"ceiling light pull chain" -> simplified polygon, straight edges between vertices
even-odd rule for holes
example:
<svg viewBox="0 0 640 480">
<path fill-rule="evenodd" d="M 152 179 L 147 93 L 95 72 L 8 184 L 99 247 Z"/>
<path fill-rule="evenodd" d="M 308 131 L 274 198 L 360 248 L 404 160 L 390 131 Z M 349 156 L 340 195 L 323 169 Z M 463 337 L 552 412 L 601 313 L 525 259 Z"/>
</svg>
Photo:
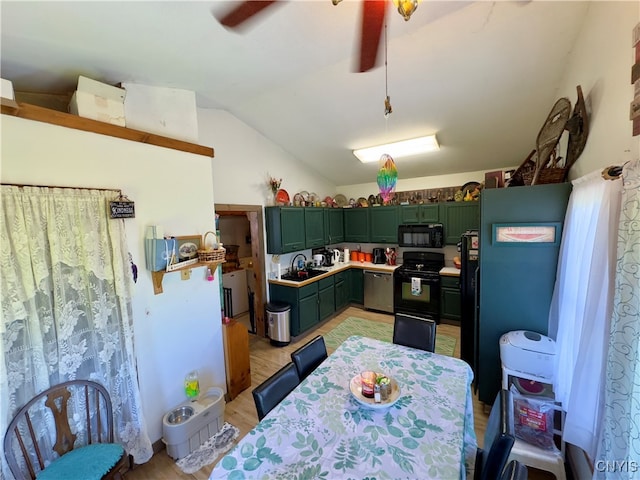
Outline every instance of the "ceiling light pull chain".
<svg viewBox="0 0 640 480">
<path fill-rule="evenodd" d="M 384 103 L 385 107 L 384 114 L 385 118 L 389 117 L 393 110 L 390 102 L 390 98 L 388 94 L 388 57 L 387 52 L 388 46 L 387 25 L 385 20 L 385 27 L 384 25 L 385 33 L 385 92 L 386 97 Z"/>
</svg>

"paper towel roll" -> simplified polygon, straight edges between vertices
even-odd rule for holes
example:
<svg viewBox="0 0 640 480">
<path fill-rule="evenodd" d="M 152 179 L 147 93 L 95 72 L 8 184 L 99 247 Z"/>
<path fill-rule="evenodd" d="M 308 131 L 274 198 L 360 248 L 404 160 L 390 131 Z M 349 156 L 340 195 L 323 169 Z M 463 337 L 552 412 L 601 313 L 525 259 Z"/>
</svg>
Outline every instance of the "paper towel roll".
<svg viewBox="0 0 640 480">
<path fill-rule="evenodd" d="M 349 249 L 344 249 L 344 262 L 349 262 L 350 260 L 350 256 Z"/>
</svg>

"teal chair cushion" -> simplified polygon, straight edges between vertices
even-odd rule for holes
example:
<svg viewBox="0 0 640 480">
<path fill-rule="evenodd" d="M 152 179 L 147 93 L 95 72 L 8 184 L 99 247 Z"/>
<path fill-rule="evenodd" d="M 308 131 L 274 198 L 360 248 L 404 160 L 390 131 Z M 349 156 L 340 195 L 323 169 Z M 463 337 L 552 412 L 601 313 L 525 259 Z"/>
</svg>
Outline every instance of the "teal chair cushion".
<svg viewBox="0 0 640 480">
<path fill-rule="evenodd" d="M 99 480 L 119 461 L 124 451 L 122 445 L 105 443 L 106 444 L 91 444 L 71 451 L 56 460 L 35 476 L 39 480 L 58 480 L 62 479 L 69 480 Z"/>
</svg>

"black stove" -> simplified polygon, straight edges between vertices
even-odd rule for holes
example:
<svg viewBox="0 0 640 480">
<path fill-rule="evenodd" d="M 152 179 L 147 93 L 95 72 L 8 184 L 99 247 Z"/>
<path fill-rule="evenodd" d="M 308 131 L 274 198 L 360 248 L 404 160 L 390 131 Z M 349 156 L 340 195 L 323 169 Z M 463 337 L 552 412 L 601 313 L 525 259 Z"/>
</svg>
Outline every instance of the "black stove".
<svg viewBox="0 0 640 480">
<path fill-rule="evenodd" d="M 410 314 L 433 319 L 439 323 L 440 290 L 440 277 L 439 272 L 444 266 L 444 254 L 440 253 L 424 251 L 412 251 L 403 253 L 403 263 L 394 272 L 394 312 Z"/>
<path fill-rule="evenodd" d="M 409 252 L 405 252 L 403 256 L 403 264 L 395 270 L 405 274 L 410 273 L 418 275 L 428 273 L 434 273 L 439 276 L 439 271 L 444 267 L 444 254 L 442 253 L 419 251 L 413 251 Z"/>
</svg>

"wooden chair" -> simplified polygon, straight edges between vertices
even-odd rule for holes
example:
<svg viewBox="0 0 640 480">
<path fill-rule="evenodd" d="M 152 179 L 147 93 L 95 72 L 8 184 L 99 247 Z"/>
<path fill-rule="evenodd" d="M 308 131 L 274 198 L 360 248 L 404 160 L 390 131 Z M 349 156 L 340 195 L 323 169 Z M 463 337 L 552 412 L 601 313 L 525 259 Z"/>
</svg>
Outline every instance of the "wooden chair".
<svg viewBox="0 0 640 480">
<path fill-rule="evenodd" d="M 300 383 L 297 371 L 293 363 L 291 361 L 283 367 L 253 390 L 252 393 L 256 407 L 258 419 L 261 420 L 277 405 Z"/>
<path fill-rule="evenodd" d="M 394 320 L 393 339 L 393 343 L 396 344 L 432 352 L 435 350 L 436 328 L 436 322 L 428 318 L 423 318 L 401 313 L 397 313 Z"/>
<path fill-rule="evenodd" d="M 10 423 L 4 438 L 4 451 L 9 468 L 16 479 L 35 479 L 44 480 L 66 478 L 101 479 L 120 479 L 128 468 L 128 456 L 121 445 L 114 443 L 112 404 L 107 390 L 96 382 L 85 380 L 72 380 L 51 387 L 37 395 L 18 411 Z M 55 426 L 55 439 L 50 438 L 43 426 L 52 415 Z"/>
<path fill-rule="evenodd" d="M 484 438 L 484 448 L 477 450 L 474 476 L 474 480 L 493 480 L 500 479 L 515 441 L 513 404 L 512 395 L 507 389 L 501 389 L 494 402 L 488 420 Z"/>
<path fill-rule="evenodd" d="M 507 465 L 501 475 L 500 480 L 528 480 L 528 470 L 526 466 L 522 463 L 515 460 L 511 460 Z"/>
<path fill-rule="evenodd" d="M 301 381 L 305 378 L 327 358 L 327 351 L 323 336 L 319 335 L 292 353 L 291 358 L 295 366 Z"/>
</svg>

